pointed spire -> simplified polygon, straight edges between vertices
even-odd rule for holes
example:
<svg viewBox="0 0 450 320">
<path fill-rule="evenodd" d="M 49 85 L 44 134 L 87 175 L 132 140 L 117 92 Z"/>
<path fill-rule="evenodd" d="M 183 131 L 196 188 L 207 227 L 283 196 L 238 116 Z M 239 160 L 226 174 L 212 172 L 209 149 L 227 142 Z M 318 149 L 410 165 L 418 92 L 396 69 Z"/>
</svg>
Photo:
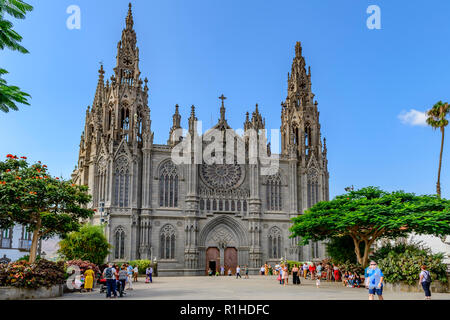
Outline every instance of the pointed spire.
<svg viewBox="0 0 450 320">
<path fill-rule="evenodd" d="M 132 29 L 134 24 L 132 12 L 132 5 L 130 1 L 129 5 L 128 16 L 127 14 L 126 21 L 126 29 L 130 30 L 131 29 Z"/>
<path fill-rule="evenodd" d="M 173 127 L 171 128 L 175 129 L 180 128 L 181 117 L 179 113 L 179 106 L 178 103 L 175 107 L 175 112 L 173 116 Z"/>
<path fill-rule="evenodd" d="M 195 107 L 193 104 L 191 107 L 191 112 L 190 116 L 188 120 L 189 126 L 189 132 L 191 135 L 192 137 L 196 132 L 197 134 L 197 125 L 196 123 L 198 119 L 197 118 L 195 114 Z"/>
<path fill-rule="evenodd" d="M 191 111 L 190 118 L 195 118 L 195 107 L 193 104 L 191 107 Z"/>
<path fill-rule="evenodd" d="M 219 98 L 221 100 L 222 100 L 220 111 L 220 120 L 225 120 L 225 113 L 224 100 L 228 99 L 222 94 Z"/>
<path fill-rule="evenodd" d="M 302 49 L 301 42 L 297 41 L 299 42 L 296 43 L 295 50 L 296 57 L 302 57 Z"/>
<path fill-rule="evenodd" d="M 101 64 L 100 67 L 99 71 L 98 69 L 99 77 L 95 95 L 94 97 L 93 108 L 97 105 L 100 104 L 102 104 L 103 100 L 104 86 L 104 76 L 105 72 L 103 68 L 103 64 Z"/>
</svg>

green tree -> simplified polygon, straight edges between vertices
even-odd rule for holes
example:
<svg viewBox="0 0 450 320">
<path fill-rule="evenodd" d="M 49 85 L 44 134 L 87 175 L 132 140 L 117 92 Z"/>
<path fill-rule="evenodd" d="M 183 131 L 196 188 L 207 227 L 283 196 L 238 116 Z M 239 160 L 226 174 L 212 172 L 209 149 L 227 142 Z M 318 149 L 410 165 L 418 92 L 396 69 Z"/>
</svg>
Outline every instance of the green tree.
<svg viewBox="0 0 450 320">
<path fill-rule="evenodd" d="M 444 138 L 445 128 L 449 123 L 448 119 L 445 119 L 450 112 L 450 107 L 448 103 L 444 103 L 440 101 L 434 105 L 427 113 L 428 117 L 426 121 L 428 125 L 429 125 L 434 129 L 440 129 L 442 137 L 441 140 L 440 154 L 439 161 L 438 174 L 436 188 L 437 194 L 440 198 L 441 194 L 440 177 L 441 173 L 442 161 L 444 142 Z"/>
<path fill-rule="evenodd" d="M 23 53 L 28 53 L 28 50 L 21 45 L 22 37 L 17 32 L 13 30 L 13 23 L 5 19 L 5 13 L 17 19 L 25 19 L 26 13 L 33 10 L 32 6 L 20 0 L 0 0 L 0 49 L 2 50 L 6 48 Z M 21 91 L 19 87 L 15 86 L 9 86 L 6 81 L 2 76 L 8 73 L 5 69 L 0 68 L 0 110 L 4 112 L 9 112 L 9 110 L 18 110 L 16 103 L 19 103 L 29 105 L 28 99 L 30 95 Z"/>
<path fill-rule="evenodd" d="M 301 237 L 302 244 L 307 244 L 311 241 L 319 241 L 335 237 L 350 236 L 354 244 L 354 249 L 358 263 L 364 267 L 367 265 L 371 246 L 376 240 L 382 237 L 392 239 L 404 236 L 411 232 L 441 236 L 450 234 L 450 201 L 434 196 L 418 196 L 400 191 L 390 193 L 375 187 L 367 187 L 359 190 L 351 191 L 332 200 L 319 202 L 304 213 L 292 219 L 294 223 L 290 230 L 292 232 L 291 237 Z M 364 243 L 364 250 L 360 250 L 360 243 Z"/>
<path fill-rule="evenodd" d="M 33 234 L 30 252 L 30 263 L 34 262 L 36 258 L 37 246 L 40 239 L 46 239 L 56 235 L 62 236 L 69 232 L 78 230 L 80 226 L 80 220 L 91 217 L 94 212 L 85 208 L 91 199 L 86 186 L 77 186 L 68 181 L 64 181 L 58 178 L 51 177 L 46 166 L 38 162 L 30 167 L 24 156 L 19 160 L 17 156 L 7 155 L 7 160 L 0 162 L 0 228 L 9 228 L 16 224 L 24 225 Z"/>
<path fill-rule="evenodd" d="M 96 226 L 84 224 L 79 231 L 72 232 L 63 237 L 63 238 L 59 243 L 60 248 L 58 252 L 67 260 L 78 260 L 88 261 L 99 265 L 103 264 L 109 252 L 110 246 L 104 234 L 104 230 L 102 226 Z"/>
<path fill-rule="evenodd" d="M 348 262 L 353 264 L 358 263 L 354 251 L 354 243 L 352 238 L 348 235 L 346 236 L 338 237 L 334 237 L 330 239 L 330 241 L 326 244 L 326 248 L 327 254 L 334 262 L 339 264 Z M 363 241 L 360 245 L 360 251 L 364 251 L 364 244 Z"/>
</svg>

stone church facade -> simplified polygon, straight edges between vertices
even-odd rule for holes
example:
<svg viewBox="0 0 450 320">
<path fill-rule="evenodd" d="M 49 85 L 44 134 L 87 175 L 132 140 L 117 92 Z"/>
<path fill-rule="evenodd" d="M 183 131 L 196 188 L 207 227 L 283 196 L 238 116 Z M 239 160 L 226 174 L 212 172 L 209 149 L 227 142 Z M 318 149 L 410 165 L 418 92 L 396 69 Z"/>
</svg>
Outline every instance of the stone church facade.
<svg viewBox="0 0 450 320">
<path fill-rule="evenodd" d="M 313 260 L 325 257 L 324 244 L 314 243 L 307 246 L 297 246 L 297 239 L 289 239 L 291 219 L 319 201 L 328 200 L 329 195 L 326 140 L 321 138 L 318 105 L 311 90 L 311 71 L 307 72 L 300 43 L 296 44 L 292 68 L 288 76 L 288 94 L 281 107 L 281 153 L 278 157 L 278 171 L 269 175 L 262 175 L 260 162 L 241 164 L 174 163 L 171 152 L 184 140 L 174 135 L 181 127 L 181 116 L 176 105 L 167 145 L 155 144 L 151 126 L 148 79 L 142 80 L 139 68 L 139 53 L 130 5 L 123 32 L 117 48 L 117 60 L 112 77 L 105 82 L 103 66 L 99 71 L 99 78 L 92 107 L 87 107 L 85 127 L 81 138 L 78 164 L 72 175 L 74 183 L 88 186 L 93 198 L 91 206 L 97 210 L 91 224 L 105 223 L 107 237 L 112 246 L 108 261 L 125 261 L 137 259 L 157 259 L 159 275 L 203 275 L 208 268 L 217 268 L 221 265 L 233 269 L 238 265 L 247 265 L 255 273 L 266 262 L 273 264 L 284 258 L 292 260 Z M 251 115 L 247 112 L 244 124 L 244 131 L 265 129 L 265 122 L 257 106 Z M 229 130 L 223 94 L 219 120 L 214 130 Z M 190 139 L 197 135 L 195 108 L 193 105 L 188 119 Z M 236 134 L 245 147 L 248 160 L 248 141 Z M 266 144 L 269 155 L 271 144 Z"/>
</svg>

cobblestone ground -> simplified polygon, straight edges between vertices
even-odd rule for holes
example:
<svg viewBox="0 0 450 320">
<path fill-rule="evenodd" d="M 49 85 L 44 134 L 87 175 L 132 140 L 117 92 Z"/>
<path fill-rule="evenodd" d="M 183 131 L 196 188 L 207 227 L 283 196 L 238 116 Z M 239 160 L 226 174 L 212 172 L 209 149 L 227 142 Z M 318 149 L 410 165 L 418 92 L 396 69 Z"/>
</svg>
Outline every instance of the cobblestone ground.
<svg viewBox="0 0 450 320">
<path fill-rule="evenodd" d="M 254 275 L 247 279 L 238 279 L 226 276 L 220 277 L 155 277 L 153 283 L 147 285 L 141 277 L 138 282 L 133 284 L 133 290 L 127 291 L 126 296 L 119 299 L 148 300 L 182 300 L 186 299 L 203 300 L 219 299 L 224 300 L 334 300 L 368 300 L 368 291 L 363 288 L 348 288 L 339 283 L 322 281 L 321 288 L 316 288 L 315 281 L 301 279 L 301 285 L 290 285 L 284 286 L 280 285 L 275 276 L 260 276 Z M 382 294 L 386 300 L 424 300 L 424 293 L 397 293 L 386 291 Z M 105 294 L 100 294 L 97 287 L 93 293 L 69 293 L 55 300 L 68 299 L 78 300 L 105 299 Z M 450 299 L 450 293 L 434 293 L 431 297 L 436 300 Z"/>
</svg>

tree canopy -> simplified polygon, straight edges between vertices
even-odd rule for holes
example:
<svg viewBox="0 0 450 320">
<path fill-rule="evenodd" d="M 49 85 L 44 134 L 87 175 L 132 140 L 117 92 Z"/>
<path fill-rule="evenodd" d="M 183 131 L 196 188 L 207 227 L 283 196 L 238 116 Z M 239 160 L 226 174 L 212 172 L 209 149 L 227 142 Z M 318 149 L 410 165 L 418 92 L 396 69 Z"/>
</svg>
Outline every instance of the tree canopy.
<svg viewBox="0 0 450 320">
<path fill-rule="evenodd" d="M 27 11 L 33 11 L 33 7 L 21 0 L 0 0 L 0 50 L 4 50 L 6 48 L 23 53 L 28 53 L 28 50 L 21 45 L 22 38 L 13 28 L 13 23 L 5 18 L 6 13 L 16 19 L 25 19 Z M 21 91 L 19 87 L 8 85 L 6 80 L 1 77 L 9 72 L 4 69 L 0 68 L 0 110 L 4 112 L 9 112 L 9 110 L 18 110 L 16 103 L 19 103 L 29 105 L 28 99 L 30 95 Z"/>
<path fill-rule="evenodd" d="M 28 231 L 33 232 L 32 244 L 30 251 L 30 262 L 35 262 L 37 247 L 39 239 L 45 239 L 57 235 L 63 235 L 69 232 L 78 230 L 80 226 L 80 220 L 91 217 L 94 212 L 84 207 L 91 201 L 91 197 L 87 192 L 89 187 L 75 185 L 70 182 L 49 175 L 47 167 L 39 162 L 29 167 L 25 157 L 20 158 L 9 154 L 6 161 L 0 161 L 0 228 L 9 228 L 16 224 L 26 226 Z"/>
<path fill-rule="evenodd" d="M 86 224 L 82 226 L 80 230 L 72 232 L 66 235 L 59 243 L 60 248 L 58 252 L 67 260 L 82 260 L 91 262 L 97 265 L 103 264 L 105 259 L 109 253 L 110 246 L 103 232 L 103 227 Z"/>
<path fill-rule="evenodd" d="M 450 201 L 431 195 L 416 196 L 415 194 L 401 191 L 387 192 L 375 187 L 367 187 L 359 190 L 351 191 L 330 201 L 319 202 L 304 213 L 292 219 L 294 223 L 290 230 L 292 232 L 291 237 L 301 237 L 301 244 L 307 244 L 311 241 L 320 241 L 335 237 L 349 236 L 353 239 L 355 252 L 358 263 L 365 267 L 368 261 L 370 247 L 378 238 L 388 238 L 393 239 L 404 236 L 411 232 L 441 236 L 450 235 Z M 360 243 L 364 243 L 364 252 L 360 250 Z"/>
</svg>

